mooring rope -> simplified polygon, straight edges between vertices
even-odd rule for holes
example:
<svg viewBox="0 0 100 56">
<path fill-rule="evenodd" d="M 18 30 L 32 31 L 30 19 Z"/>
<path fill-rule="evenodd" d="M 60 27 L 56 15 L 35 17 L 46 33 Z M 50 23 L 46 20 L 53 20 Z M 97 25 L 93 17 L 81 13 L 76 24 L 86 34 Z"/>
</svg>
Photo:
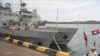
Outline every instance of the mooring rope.
<svg viewBox="0 0 100 56">
<path fill-rule="evenodd" d="M 60 50 L 58 51 L 62 51 L 55 38 L 55 36 L 53 36 L 54 41 L 57 46 L 57 48 Z"/>
</svg>

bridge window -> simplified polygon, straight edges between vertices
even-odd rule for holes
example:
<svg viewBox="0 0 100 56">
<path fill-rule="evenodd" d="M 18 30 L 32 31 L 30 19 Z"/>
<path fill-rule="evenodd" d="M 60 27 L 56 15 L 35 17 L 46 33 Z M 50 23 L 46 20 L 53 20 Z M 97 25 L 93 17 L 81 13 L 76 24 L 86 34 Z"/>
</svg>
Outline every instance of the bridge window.
<svg viewBox="0 0 100 56">
<path fill-rule="evenodd" d="M 29 18 L 32 18 L 32 16 L 29 16 Z"/>
</svg>

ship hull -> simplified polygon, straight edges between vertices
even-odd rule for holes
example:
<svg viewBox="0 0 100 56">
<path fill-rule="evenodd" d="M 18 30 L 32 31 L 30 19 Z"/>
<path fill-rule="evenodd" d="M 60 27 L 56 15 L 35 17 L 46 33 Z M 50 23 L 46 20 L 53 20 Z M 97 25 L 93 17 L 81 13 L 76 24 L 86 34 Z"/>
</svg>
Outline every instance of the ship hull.
<svg viewBox="0 0 100 56">
<path fill-rule="evenodd" d="M 37 28 L 31 31 L 29 30 L 11 30 L 4 27 L 0 27 L 0 33 L 4 35 L 6 34 L 11 35 L 11 38 L 13 38 L 28 42 L 38 45 L 40 45 L 48 47 L 52 44 L 50 43 L 55 44 L 55 41 L 59 44 L 66 45 L 66 47 L 68 43 L 71 39 L 75 33 L 77 29 L 65 28 L 58 28 L 56 31 L 56 28 L 51 27 L 53 28 L 48 27 L 50 28 L 46 27 L 48 28 Z M 54 39 L 55 37 L 55 40 Z"/>
</svg>

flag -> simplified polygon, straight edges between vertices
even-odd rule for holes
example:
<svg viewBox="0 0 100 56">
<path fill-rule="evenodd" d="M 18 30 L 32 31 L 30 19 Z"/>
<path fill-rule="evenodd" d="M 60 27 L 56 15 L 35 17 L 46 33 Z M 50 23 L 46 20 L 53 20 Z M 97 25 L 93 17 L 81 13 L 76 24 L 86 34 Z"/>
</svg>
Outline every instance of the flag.
<svg viewBox="0 0 100 56">
<path fill-rule="evenodd" d="M 86 41 L 85 44 L 87 48 L 87 42 L 88 42 L 86 33 L 84 31 L 84 40 Z"/>
<path fill-rule="evenodd" d="M 97 30 L 96 28 L 96 30 L 91 31 L 92 35 L 96 35 L 96 34 L 100 33 L 98 28 Z"/>
<path fill-rule="evenodd" d="M 84 40 L 87 41 L 87 36 L 85 32 L 84 33 Z"/>
</svg>

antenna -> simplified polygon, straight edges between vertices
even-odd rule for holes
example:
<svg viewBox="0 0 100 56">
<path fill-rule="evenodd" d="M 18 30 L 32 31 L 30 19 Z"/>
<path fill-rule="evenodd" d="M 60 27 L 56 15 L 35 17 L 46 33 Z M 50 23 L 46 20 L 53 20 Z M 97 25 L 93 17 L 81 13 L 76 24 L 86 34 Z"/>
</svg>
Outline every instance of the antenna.
<svg viewBox="0 0 100 56">
<path fill-rule="evenodd" d="M 56 40 L 55 36 L 53 36 L 54 41 L 57 46 L 57 48 L 60 50 L 58 51 L 62 51 L 59 45 Z M 57 16 L 56 20 L 58 23 L 58 7 L 57 10 Z M 58 31 L 57 26 L 57 22 L 56 25 L 56 34 Z"/>
<path fill-rule="evenodd" d="M 20 0 L 21 10 L 25 9 L 25 7 L 27 4 L 21 0 Z"/>
<path fill-rule="evenodd" d="M 19 20 L 22 21 L 22 15 L 21 17 L 22 12 L 21 14 L 22 6 L 22 0 L 20 0 L 20 7 L 19 16 L 20 14 Z"/>
<path fill-rule="evenodd" d="M 57 23 L 58 21 L 58 15 L 59 11 L 58 13 L 59 9 L 57 7 L 57 14 L 56 21 Z M 57 26 L 58 26 L 56 22 L 56 31 L 57 30 Z"/>
<path fill-rule="evenodd" d="M 20 5 L 22 2 L 22 0 L 20 0 Z"/>
<path fill-rule="evenodd" d="M 27 4 L 21 0 L 20 1 L 20 6 L 21 6 L 19 14 L 20 14 L 20 21 L 22 21 L 22 12 L 27 10 L 26 9 L 25 7 Z"/>
<path fill-rule="evenodd" d="M 13 10 L 13 0 L 12 0 L 11 5 L 12 3 L 11 9 L 12 7 L 12 12 Z"/>
<path fill-rule="evenodd" d="M 2 0 L 0 0 L 0 3 L 2 3 Z"/>
<path fill-rule="evenodd" d="M 22 4 L 22 0 L 20 0 L 20 6 Z M 19 9 L 22 9 L 22 5 L 21 8 Z"/>
<path fill-rule="evenodd" d="M 2 6 L 2 0 L 0 0 L 0 6 Z"/>
<path fill-rule="evenodd" d="M 34 0 L 35 7 L 33 8 L 37 9 L 36 0 Z"/>
<path fill-rule="evenodd" d="M 79 29 L 79 24 L 80 14 L 78 16 L 78 20 L 77 23 Z"/>
</svg>

